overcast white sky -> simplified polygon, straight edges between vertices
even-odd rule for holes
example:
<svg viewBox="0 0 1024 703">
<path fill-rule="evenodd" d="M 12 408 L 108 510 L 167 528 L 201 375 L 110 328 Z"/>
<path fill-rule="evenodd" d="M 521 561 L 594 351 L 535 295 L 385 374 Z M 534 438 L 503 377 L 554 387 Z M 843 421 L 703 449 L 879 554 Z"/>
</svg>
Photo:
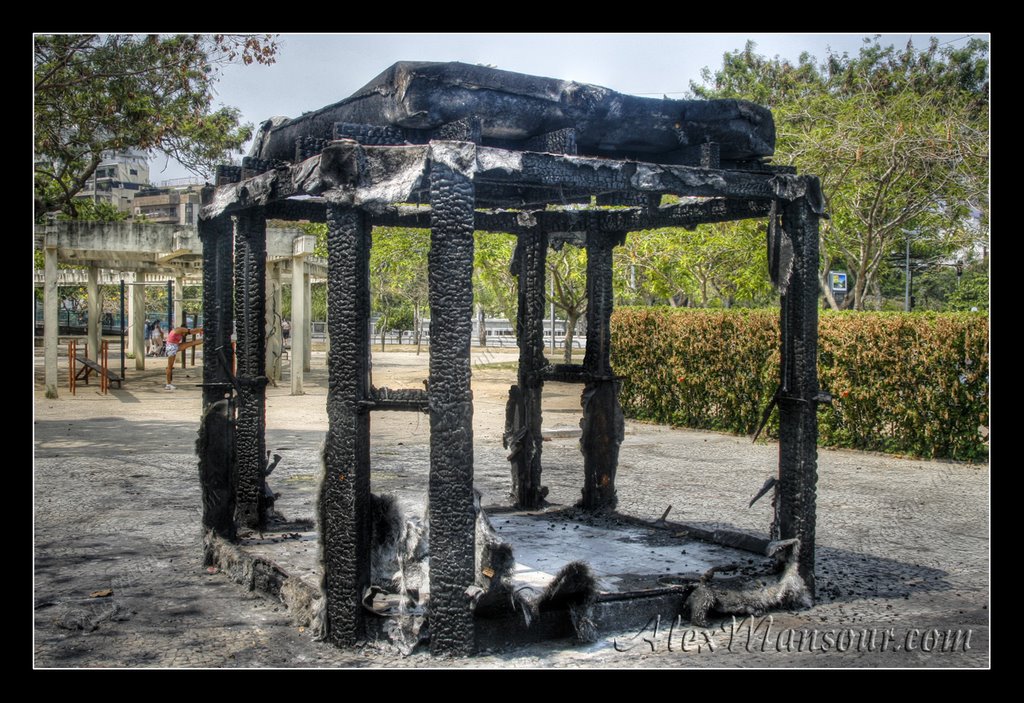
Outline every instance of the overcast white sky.
<svg viewBox="0 0 1024 703">
<path fill-rule="evenodd" d="M 829 49 L 857 54 L 865 34 L 473 34 L 280 34 L 277 61 L 273 66 L 228 67 L 216 88 L 219 103 L 240 108 L 245 121 L 257 124 L 274 115 L 294 117 L 347 97 L 398 60 L 449 61 L 491 65 L 501 69 L 600 85 L 628 94 L 681 97 L 692 80 L 699 80 L 701 67 L 719 68 L 723 54 L 743 47 L 748 38 L 756 42 L 759 54 L 785 57 L 795 62 L 804 50 L 820 60 Z M 925 47 L 931 35 L 943 42 L 965 42 L 969 32 L 953 33 L 883 34 L 883 42 L 903 46 L 911 37 L 917 46 Z M 190 175 L 184 168 L 160 155 L 151 162 L 151 179 L 154 183 Z"/>
</svg>

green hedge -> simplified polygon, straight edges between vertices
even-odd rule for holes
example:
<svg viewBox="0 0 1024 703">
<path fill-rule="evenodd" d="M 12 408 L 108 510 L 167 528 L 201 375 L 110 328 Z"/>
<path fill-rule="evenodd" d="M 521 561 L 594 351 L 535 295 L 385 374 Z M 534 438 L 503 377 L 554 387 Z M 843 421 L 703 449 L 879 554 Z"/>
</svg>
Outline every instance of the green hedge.
<svg viewBox="0 0 1024 703">
<path fill-rule="evenodd" d="M 979 425 L 988 426 L 988 335 L 986 314 L 880 313 L 823 311 L 819 325 L 819 382 L 833 396 L 833 403 L 819 408 L 819 445 L 879 451 L 923 457 L 978 461 L 987 458 L 987 446 L 979 435 Z M 627 308 L 616 311 L 612 319 L 612 361 L 615 372 L 625 377 L 621 399 L 626 416 L 677 426 L 752 434 L 778 382 L 778 310 L 703 310 L 660 308 Z M 768 436 L 777 436 L 777 412 L 766 427 Z"/>
</svg>

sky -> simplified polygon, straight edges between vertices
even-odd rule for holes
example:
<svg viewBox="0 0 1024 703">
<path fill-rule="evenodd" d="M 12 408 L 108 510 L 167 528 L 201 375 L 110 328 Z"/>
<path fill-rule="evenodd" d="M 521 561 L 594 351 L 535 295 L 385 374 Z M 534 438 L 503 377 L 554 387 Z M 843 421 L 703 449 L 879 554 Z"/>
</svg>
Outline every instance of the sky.
<svg viewBox="0 0 1024 703">
<path fill-rule="evenodd" d="M 454 61 L 488 65 L 505 70 L 599 85 L 627 94 L 681 98 L 705 66 L 718 69 L 724 53 L 742 48 L 748 39 L 756 43 L 758 53 L 796 61 L 803 51 L 821 60 L 829 50 L 857 54 L 866 34 L 440 34 L 279 34 L 277 59 L 274 65 L 228 66 L 216 86 L 215 104 L 240 108 L 244 121 L 257 125 L 272 116 L 294 117 L 346 98 L 397 61 Z M 932 35 L 942 43 L 963 43 L 971 33 L 963 32 L 948 34 L 882 34 L 882 43 L 903 46 L 912 39 L 915 45 L 924 48 Z M 183 167 L 161 155 L 151 159 L 150 178 L 155 183 L 192 175 Z"/>
</svg>

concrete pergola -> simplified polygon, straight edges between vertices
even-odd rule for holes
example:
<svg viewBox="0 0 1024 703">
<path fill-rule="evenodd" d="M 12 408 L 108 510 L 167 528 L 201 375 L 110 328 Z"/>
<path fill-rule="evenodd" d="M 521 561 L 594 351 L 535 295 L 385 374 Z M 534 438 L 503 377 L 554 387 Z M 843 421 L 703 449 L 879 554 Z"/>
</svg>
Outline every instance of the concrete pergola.
<svg viewBox="0 0 1024 703">
<path fill-rule="evenodd" d="M 207 537 L 234 539 L 236 524 L 259 528 L 264 522 L 264 326 L 257 320 L 263 307 L 267 218 L 322 220 L 328 224 L 329 419 L 319 511 L 326 635 L 336 645 L 353 646 L 365 636 L 367 615 L 361 604 L 371 571 L 370 418 L 376 410 L 409 410 L 430 413 L 430 651 L 469 654 L 475 647 L 473 604 L 467 593 L 475 581 L 472 400 L 470 359 L 474 230 L 512 233 L 519 238 L 512 265 L 518 277 L 519 382 L 510 390 L 505 437 L 512 464 L 512 493 L 520 509 L 543 504 L 541 400 L 545 380 L 582 383 L 584 478 L 581 507 L 604 511 L 616 506 L 615 475 L 624 426 L 618 396 L 621 381 L 611 367 L 612 251 L 632 231 L 752 218 L 767 219 L 771 277 L 782 292 L 781 328 L 779 484 L 773 538 L 800 538 L 799 573 L 813 594 L 817 405 L 823 399 L 816 384 L 818 224 L 824 205 L 817 178 L 764 163 L 775 142 L 769 111 L 742 101 L 672 101 L 623 96 L 602 88 L 460 64 L 398 63 L 348 99 L 285 123 L 265 123 L 254 153 L 240 168 L 221 168 L 216 187 L 204 191 L 199 233 L 204 243 L 204 303 L 208 352 L 221 354 L 204 365 L 204 405 L 223 410 L 226 397 L 238 408 L 229 445 L 209 445 L 200 455 Z M 379 392 L 369 385 L 369 255 L 374 225 L 429 228 L 430 349 L 429 388 Z M 546 250 L 569 242 L 587 248 L 587 343 L 584 364 L 551 364 L 544 357 L 543 324 Z M 234 322 L 238 335 L 238 376 L 232 376 L 229 337 Z M 666 194 L 687 198 L 684 204 L 661 206 Z"/>
<path fill-rule="evenodd" d="M 127 340 L 127 351 L 134 352 L 136 370 L 145 370 L 145 286 L 173 281 L 173 322 L 182 320 L 183 286 L 202 282 L 202 244 L 195 226 L 129 223 L 96 223 L 71 221 L 35 226 L 35 247 L 44 252 L 44 269 L 34 272 L 35 285 L 44 287 L 44 336 L 45 384 L 47 397 L 57 398 L 58 287 L 62 285 L 86 285 L 89 311 L 87 333 L 90 353 L 95 357 L 100 347 L 101 304 L 98 286 L 124 283 L 131 286 L 127 314 L 131 331 Z M 291 385 L 293 394 L 302 394 L 303 371 L 310 369 L 310 343 L 308 318 L 311 282 L 326 279 L 326 262 L 312 255 L 315 238 L 296 229 L 270 229 L 267 238 L 266 278 L 267 376 L 278 382 L 281 378 L 282 337 L 280 308 L 282 283 L 290 278 L 293 288 L 302 294 L 293 296 L 293 323 L 297 332 L 293 341 Z M 58 263 L 73 264 L 83 268 L 59 269 Z"/>
</svg>

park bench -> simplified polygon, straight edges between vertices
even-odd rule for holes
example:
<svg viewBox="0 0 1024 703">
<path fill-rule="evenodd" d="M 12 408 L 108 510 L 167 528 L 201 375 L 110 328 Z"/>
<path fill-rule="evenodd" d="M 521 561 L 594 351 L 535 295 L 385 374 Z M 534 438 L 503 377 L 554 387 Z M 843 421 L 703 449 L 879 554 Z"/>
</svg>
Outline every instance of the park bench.
<svg viewBox="0 0 1024 703">
<path fill-rule="evenodd" d="M 100 365 L 92 360 L 80 355 L 76 355 L 75 359 L 77 363 L 82 365 L 82 368 L 77 370 L 75 376 L 76 381 L 81 380 L 88 385 L 90 374 L 94 372 L 98 375 L 105 373 Z M 109 368 L 105 371 L 108 381 L 116 383 L 118 388 L 121 388 L 122 377 Z"/>
</svg>

